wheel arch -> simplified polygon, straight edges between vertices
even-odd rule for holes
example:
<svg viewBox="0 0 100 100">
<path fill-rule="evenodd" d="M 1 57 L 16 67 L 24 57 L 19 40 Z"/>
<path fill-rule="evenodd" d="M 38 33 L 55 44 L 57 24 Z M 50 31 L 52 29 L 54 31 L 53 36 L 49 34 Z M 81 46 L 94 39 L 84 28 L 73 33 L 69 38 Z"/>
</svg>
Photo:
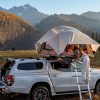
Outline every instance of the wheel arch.
<svg viewBox="0 0 100 100">
<path fill-rule="evenodd" d="M 34 89 L 39 86 L 44 86 L 48 88 L 50 94 L 51 96 L 51 90 L 50 85 L 46 82 L 38 82 L 34 84 L 33 83 L 30 93 L 31 93 L 33 89 Z"/>
<path fill-rule="evenodd" d="M 96 92 L 96 87 L 97 85 L 100 81 L 100 79 L 98 79 L 95 85 L 94 92 L 95 94 Z"/>
</svg>

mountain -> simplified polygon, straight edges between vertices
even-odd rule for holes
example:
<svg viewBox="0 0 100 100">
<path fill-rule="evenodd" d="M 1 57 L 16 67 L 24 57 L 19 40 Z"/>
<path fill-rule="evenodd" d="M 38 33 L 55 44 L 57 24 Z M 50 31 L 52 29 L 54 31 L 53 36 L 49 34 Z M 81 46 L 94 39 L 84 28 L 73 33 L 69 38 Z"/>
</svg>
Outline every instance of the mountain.
<svg viewBox="0 0 100 100">
<path fill-rule="evenodd" d="M 92 35 L 90 34 L 94 31 L 89 30 L 81 25 L 75 22 L 70 21 L 66 21 L 60 18 L 59 15 L 51 15 L 51 16 L 43 20 L 38 24 L 35 26 L 37 30 L 36 33 L 35 37 L 36 41 L 42 37 L 46 32 L 52 28 L 59 26 L 65 25 L 74 27 L 89 35 Z"/>
<path fill-rule="evenodd" d="M 0 11 L 7 11 L 7 10 L 1 7 L 0 6 Z"/>
<path fill-rule="evenodd" d="M 34 28 L 21 18 L 13 14 L 8 14 L 10 13 L 0 11 L 0 50 L 5 50 L 14 48 L 17 49 L 32 49 L 33 47 L 34 39 L 34 37 L 35 33 L 34 35 L 35 28 Z"/>
<path fill-rule="evenodd" d="M 80 15 L 87 17 L 88 18 L 95 19 L 99 21 L 100 21 L 100 12 L 95 12 L 90 11 L 86 12 Z"/>
<path fill-rule="evenodd" d="M 41 21 L 42 20 L 46 18 L 47 17 L 49 16 L 40 12 L 35 8 L 29 5 L 30 4 L 25 4 L 27 5 L 16 7 L 16 6 L 9 9 L 8 8 L 8 12 L 13 13 L 11 14 L 15 14 L 21 17 L 32 25 L 34 26 L 35 25 Z"/>
<path fill-rule="evenodd" d="M 6 9 L 0 7 L 0 42 L 0 49 L 10 49 L 14 47 L 16 49 L 30 49 L 34 48 L 34 43 L 43 36 L 46 32 L 52 28 L 63 25 L 71 26 L 76 28 L 83 32 L 84 33 L 95 38 L 97 38 L 97 36 L 96 37 L 95 33 L 99 33 L 97 35 L 100 33 L 100 28 L 99 11 L 98 13 L 94 12 L 87 12 L 80 15 L 74 14 L 69 15 L 67 14 L 61 14 L 59 15 L 55 14 L 50 16 L 42 13 L 40 12 L 35 8 L 27 4 L 26 5 L 17 7 L 13 7 L 9 9 L 6 10 Z M 35 28 L 35 32 L 34 30 L 33 25 Z M 95 16 L 92 15 L 94 14 Z M 3 11 L 5 12 L 2 12 Z M 89 14 L 90 13 L 92 14 Z M 94 36 L 93 34 L 94 33 Z"/>
<path fill-rule="evenodd" d="M 60 16 L 59 14 L 59 18 L 63 19 L 63 20 L 71 22 L 69 21 L 71 21 L 75 22 L 85 27 L 90 30 L 93 30 L 95 32 L 100 32 L 100 21 L 99 21 L 95 19 L 88 18 L 81 15 L 72 14 L 72 15 L 61 14 Z"/>
<path fill-rule="evenodd" d="M 74 14 L 69 15 L 67 14 L 62 14 L 58 15 L 59 18 L 68 22 L 74 22 L 92 31 L 96 32 L 100 32 L 100 12 L 89 12 L 91 11 L 84 13 L 80 15 Z M 33 7 L 28 4 L 25 4 L 25 5 L 17 7 L 16 6 L 11 8 L 7 10 L 3 8 L 0 8 L 0 10 L 9 12 L 13 14 L 17 14 L 15 15 L 19 16 L 25 20 L 30 24 L 34 26 L 39 23 L 46 18 L 50 16 L 48 15 L 47 15 L 38 11 L 37 9 Z"/>
</svg>

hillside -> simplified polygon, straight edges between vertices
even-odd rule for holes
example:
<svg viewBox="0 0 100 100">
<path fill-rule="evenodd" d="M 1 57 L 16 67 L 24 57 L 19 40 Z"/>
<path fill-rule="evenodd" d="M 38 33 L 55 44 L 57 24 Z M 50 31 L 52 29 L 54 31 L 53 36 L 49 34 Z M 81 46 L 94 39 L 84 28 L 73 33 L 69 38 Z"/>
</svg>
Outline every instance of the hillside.
<svg viewBox="0 0 100 100">
<path fill-rule="evenodd" d="M 32 49 L 34 40 L 33 37 L 34 39 L 34 28 L 21 18 L 13 14 L 8 14 L 10 13 L 0 11 L 0 50 L 13 49 L 11 48 L 20 49 Z"/>
<path fill-rule="evenodd" d="M 99 21 L 100 21 L 100 12 L 95 12 L 90 11 L 83 13 L 80 15 L 87 17 L 88 18 L 95 19 Z"/>
<path fill-rule="evenodd" d="M 75 22 L 70 21 L 66 21 L 58 17 L 60 16 L 57 15 L 53 15 L 45 19 L 35 26 L 37 30 L 36 33 L 35 37 L 36 37 L 37 40 L 43 36 L 46 32 L 52 28 L 63 25 L 71 26 L 76 28 L 87 34 L 91 36 L 91 33 L 94 31 L 89 30 L 81 25 Z"/>
<path fill-rule="evenodd" d="M 85 27 L 90 30 L 94 31 L 95 32 L 100 32 L 100 21 L 96 19 L 91 19 L 91 18 L 80 15 L 74 14 L 70 15 L 63 14 L 59 15 L 58 16 L 58 17 L 66 21 L 72 21 L 77 23 Z"/>
</svg>

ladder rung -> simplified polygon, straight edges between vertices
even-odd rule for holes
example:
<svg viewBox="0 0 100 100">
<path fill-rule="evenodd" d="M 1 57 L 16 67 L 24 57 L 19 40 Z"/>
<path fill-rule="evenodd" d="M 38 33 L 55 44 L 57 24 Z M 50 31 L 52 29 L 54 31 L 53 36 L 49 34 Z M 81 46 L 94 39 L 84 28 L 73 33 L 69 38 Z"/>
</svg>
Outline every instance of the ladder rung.
<svg viewBox="0 0 100 100">
<path fill-rule="evenodd" d="M 82 69 L 80 68 L 74 68 L 77 69 Z"/>
<path fill-rule="evenodd" d="M 74 77 L 83 77 L 81 76 L 71 76 Z"/>
<path fill-rule="evenodd" d="M 77 83 L 81 86 L 88 86 L 88 84 L 87 84 L 83 83 L 85 84 L 79 83 Z"/>
<path fill-rule="evenodd" d="M 81 90 L 82 93 L 89 93 L 88 89 L 87 91 Z M 93 93 L 95 91 L 91 90 L 90 89 L 90 93 Z"/>
</svg>

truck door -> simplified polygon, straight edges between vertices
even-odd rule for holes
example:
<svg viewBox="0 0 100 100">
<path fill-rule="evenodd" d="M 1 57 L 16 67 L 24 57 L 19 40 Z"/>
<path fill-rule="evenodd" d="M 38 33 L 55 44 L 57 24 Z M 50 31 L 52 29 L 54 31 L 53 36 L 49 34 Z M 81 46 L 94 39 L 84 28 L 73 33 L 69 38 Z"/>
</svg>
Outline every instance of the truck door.
<svg viewBox="0 0 100 100">
<path fill-rule="evenodd" d="M 49 72 L 51 80 L 53 84 L 54 88 L 57 94 L 58 92 L 58 94 L 61 93 L 59 94 L 64 93 L 68 93 L 66 92 L 70 93 L 68 92 L 72 89 L 70 89 L 71 85 L 71 78 L 70 73 L 69 66 L 66 65 L 62 62 L 50 62 L 49 65 L 50 63 L 49 67 L 50 65 L 49 70 Z"/>
</svg>

